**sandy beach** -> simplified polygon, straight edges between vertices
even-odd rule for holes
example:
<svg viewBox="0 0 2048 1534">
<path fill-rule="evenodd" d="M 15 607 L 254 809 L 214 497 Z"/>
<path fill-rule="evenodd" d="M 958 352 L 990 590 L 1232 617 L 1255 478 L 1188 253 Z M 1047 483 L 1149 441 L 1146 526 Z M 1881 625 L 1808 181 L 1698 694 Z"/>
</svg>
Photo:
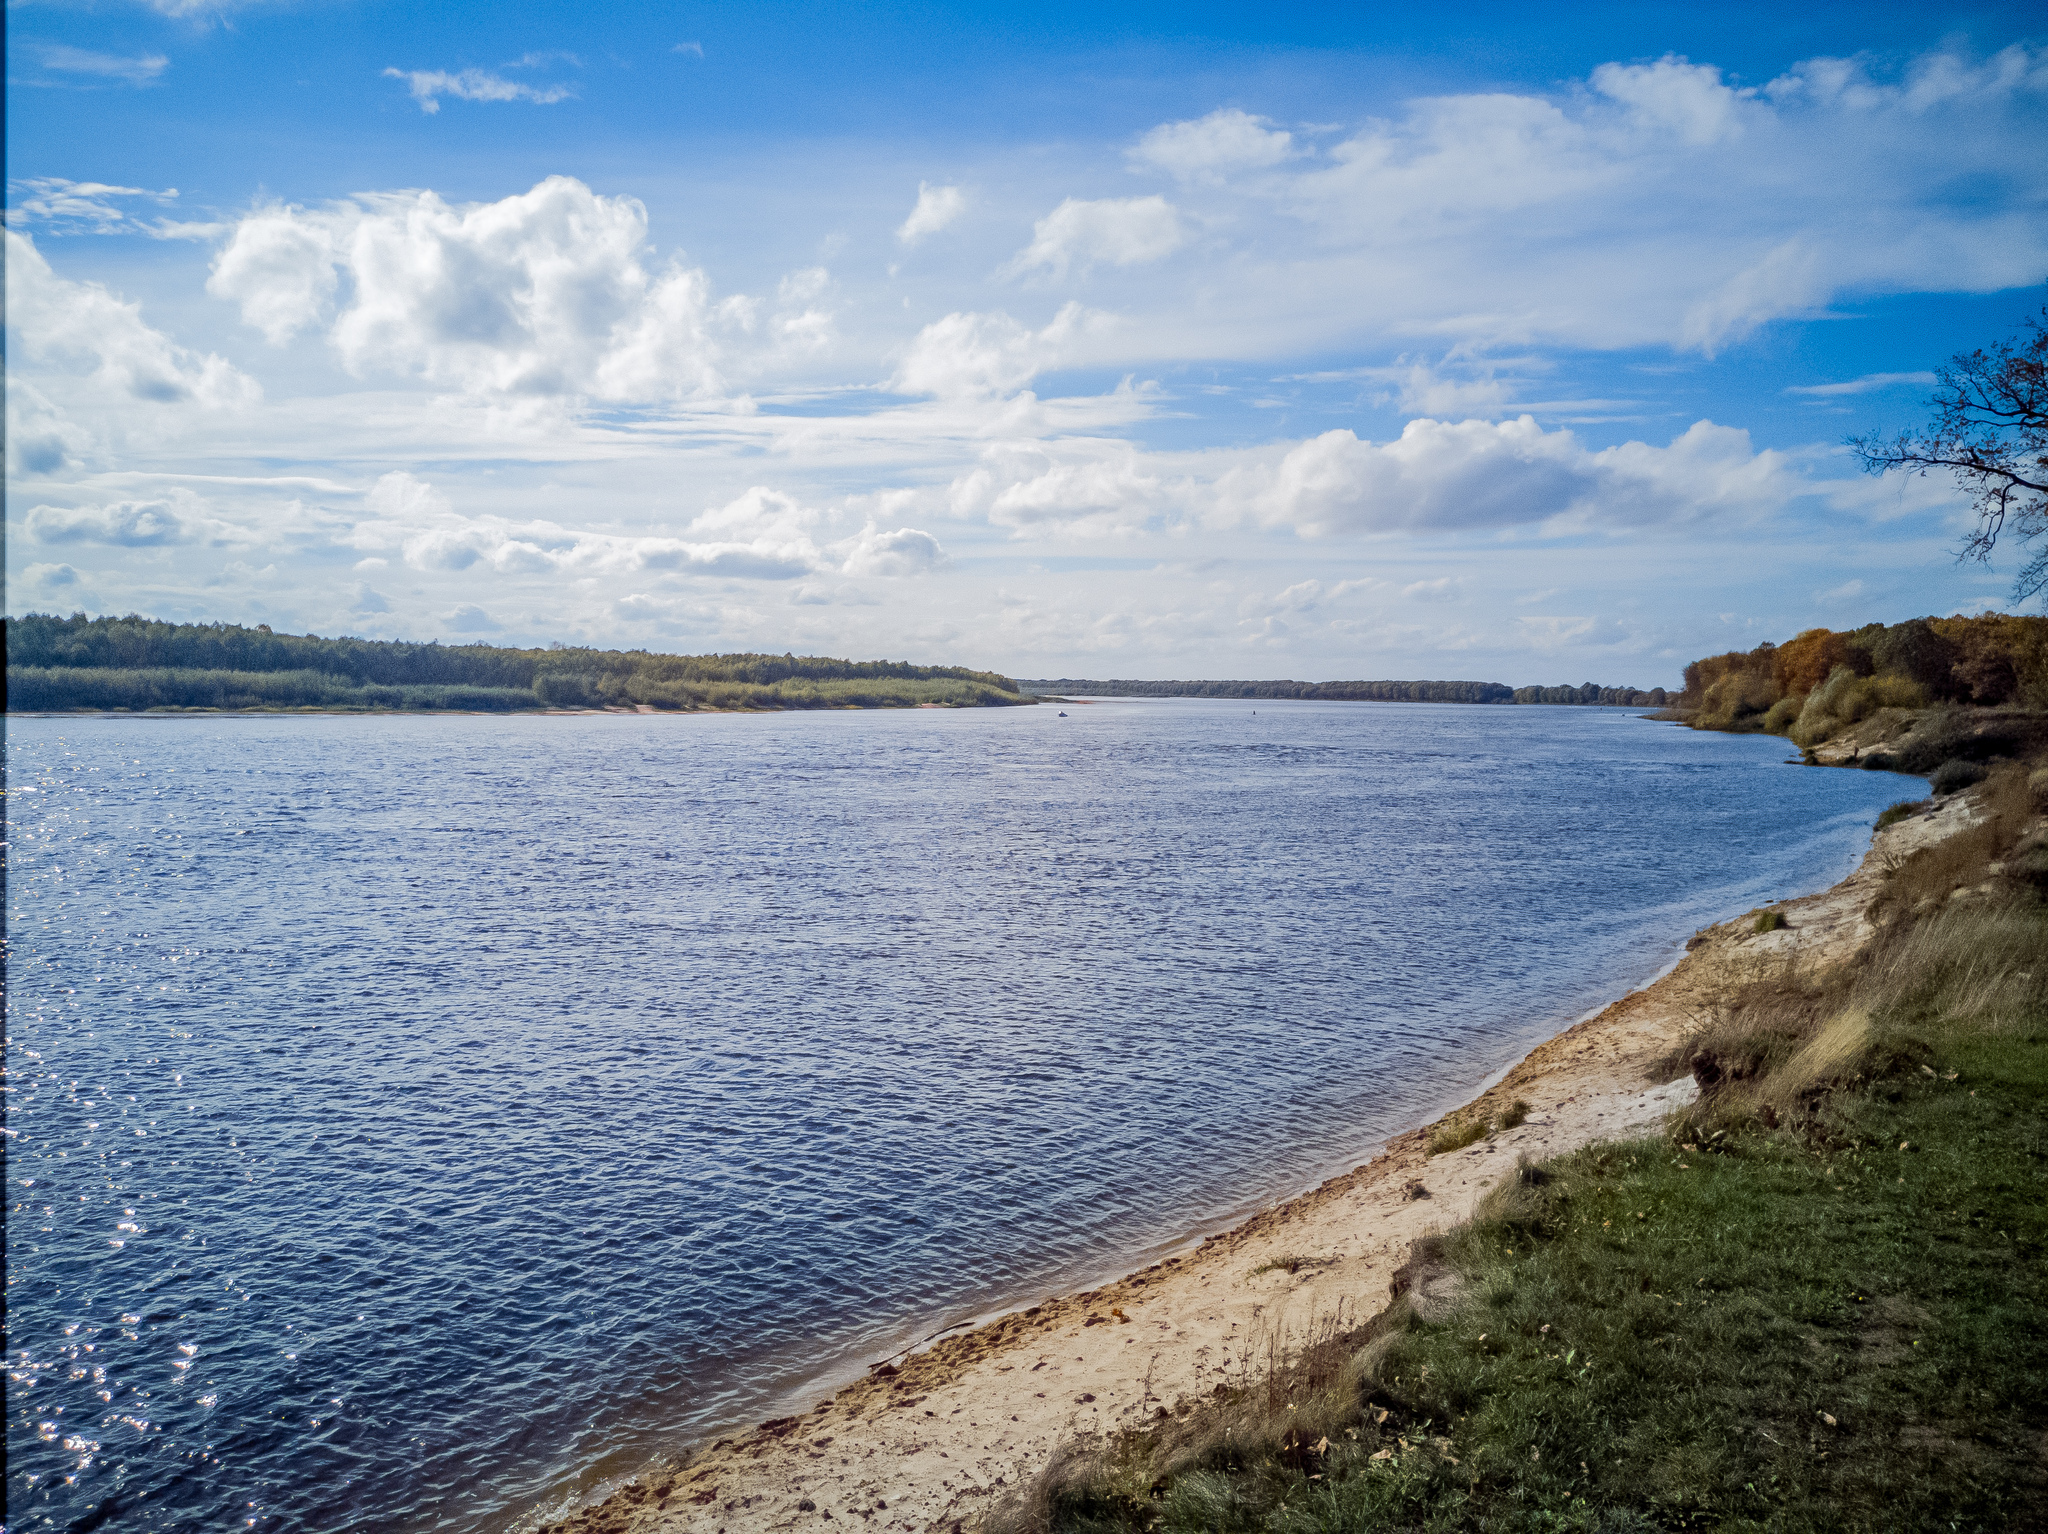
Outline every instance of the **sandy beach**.
<svg viewBox="0 0 2048 1534">
<path fill-rule="evenodd" d="M 1019 1311 L 871 1372 L 804 1414 L 774 1420 L 705 1448 L 677 1467 L 653 1470 L 549 1528 L 557 1534 L 652 1534 L 658 1531 L 755 1531 L 840 1526 L 913 1531 L 959 1530 L 1045 1464 L 1062 1440 L 1119 1429 L 1255 1370 L 1269 1348 L 1336 1320 L 1360 1322 L 1387 1304 L 1389 1279 L 1418 1235 L 1457 1223 L 1521 1156 L 1546 1158 L 1597 1140 L 1651 1130 L 1697 1091 L 1689 1076 L 1672 1077 L 1674 1049 L 1735 985 L 1789 967 L 1820 969 L 1851 961 L 1875 933 L 1866 915 L 1888 861 L 1972 823 L 1967 794 L 1880 832 L 1856 873 L 1826 891 L 1775 904 L 1786 925 L 1759 934 L 1753 912 L 1699 932 L 1672 971 L 1539 1046 L 1459 1113 L 1498 1115 L 1517 1099 L 1528 1103 L 1527 1121 L 1461 1150 L 1429 1157 L 1430 1125 L 1396 1137 L 1372 1161 L 1118 1282 Z"/>
</svg>

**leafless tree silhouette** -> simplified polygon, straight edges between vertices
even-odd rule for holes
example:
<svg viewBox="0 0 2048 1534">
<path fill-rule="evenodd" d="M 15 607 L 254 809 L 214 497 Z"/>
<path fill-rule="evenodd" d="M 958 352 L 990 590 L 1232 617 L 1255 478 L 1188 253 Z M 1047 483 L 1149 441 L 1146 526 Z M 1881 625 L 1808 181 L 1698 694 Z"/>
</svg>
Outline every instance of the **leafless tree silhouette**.
<svg viewBox="0 0 2048 1534">
<path fill-rule="evenodd" d="M 2048 304 L 2039 317 L 2027 319 L 2018 338 L 1952 357 L 1938 372 L 1930 424 L 1889 438 L 1879 433 L 1847 439 L 1868 473 L 1949 471 L 1972 498 L 1978 524 L 1958 551 L 1958 558 L 1987 563 L 2002 536 L 2022 549 L 2040 540 L 2016 578 L 2012 600 L 2019 605 L 2048 586 L 2048 418 Z"/>
</svg>

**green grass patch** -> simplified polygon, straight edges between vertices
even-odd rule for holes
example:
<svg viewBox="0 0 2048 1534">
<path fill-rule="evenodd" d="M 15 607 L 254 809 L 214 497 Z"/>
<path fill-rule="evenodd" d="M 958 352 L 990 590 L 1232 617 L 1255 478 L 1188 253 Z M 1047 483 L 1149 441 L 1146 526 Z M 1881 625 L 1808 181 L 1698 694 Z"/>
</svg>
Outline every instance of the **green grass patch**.
<svg viewBox="0 0 2048 1534">
<path fill-rule="evenodd" d="M 1594 1147 L 1557 1162 L 1445 1242 L 1440 1260 L 1466 1275 L 1471 1298 L 1445 1322 L 1405 1319 L 1361 1351 L 1338 1411 L 1304 1401 L 1213 1443 L 1165 1478 L 1152 1473 L 1175 1430 L 1134 1434 L 1042 1497 L 1040 1527 L 1074 1531 L 1544 1530 L 1863 1530 L 2039 1528 L 2048 1500 L 2039 1446 L 2048 1427 L 2048 1283 L 2048 1035 L 1958 1043 L 1932 1078 L 1920 1072 L 1833 1108 L 1825 1135 L 1811 1142 L 1755 1130 L 1692 1149 L 1661 1139 Z"/>
<path fill-rule="evenodd" d="M 1485 1115 L 1452 1120 L 1433 1132 L 1427 1144 L 1427 1155 L 1434 1156 L 1464 1148 L 1488 1137 L 1492 1131 L 1491 1121 Z"/>
<path fill-rule="evenodd" d="M 1753 929 L 1757 934 L 1766 933 L 1782 929 L 1787 925 L 1783 913 L 1773 910 L 1767 910 L 1758 914 L 1753 924 Z"/>
<path fill-rule="evenodd" d="M 1960 1041 L 1933 1070 L 1835 1104 L 1814 1142 L 1759 1133 L 1728 1135 L 1692 1150 L 1660 1140 L 1590 1149 L 1555 1165 L 1552 1178 L 1458 1235 L 1448 1256 L 1483 1296 L 1450 1323 L 1403 1333 L 1381 1364 L 1384 1400 L 1406 1419 L 1450 1423 L 1461 1474 L 1438 1473 L 1431 1501 L 1511 1527 L 1690 1527 L 1795 1529 L 2017 1527 L 2048 1511 L 2038 1446 L 2048 1423 L 2048 1282 L 2048 1037 Z"/>
</svg>

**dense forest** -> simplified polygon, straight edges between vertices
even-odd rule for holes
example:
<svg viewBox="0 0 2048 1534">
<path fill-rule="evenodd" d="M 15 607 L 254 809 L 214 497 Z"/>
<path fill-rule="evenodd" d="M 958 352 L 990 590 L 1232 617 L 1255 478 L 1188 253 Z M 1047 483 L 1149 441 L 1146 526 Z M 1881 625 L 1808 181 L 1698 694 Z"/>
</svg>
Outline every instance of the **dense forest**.
<svg viewBox="0 0 2048 1534">
<path fill-rule="evenodd" d="M 2048 712 L 2048 618 L 1987 614 L 1979 617 L 1917 618 L 1893 625 L 1873 624 L 1851 631 L 1807 630 L 1781 646 L 1767 642 L 1749 652 L 1730 652 L 1696 661 L 1685 669 L 1685 690 L 1676 704 L 1682 716 L 1696 727 L 1781 734 L 1802 746 L 1813 746 L 1884 708 L 1917 709 L 1940 704 L 1995 706 Z"/>
<path fill-rule="evenodd" d="M 439 709 L 505 711 L 568 707 L 638 707 L 674 710 L 1008 705 L 1029 701 L 1007 677 L 962 668 L 757 654 L 686 656 L 576 648 L 527 649 L 275 634 L 266 626 L 173 624 L 140 617 L 31 616 L 7 619 L 7 709 L 11 711 L 192 708 Z"/>
<path fill-rule="evenodd" d="M 1292 681 L 1193 680 L 1189 681 L 1099 680 L 1064 678 L 1019 681 L 1018 686 L 1036 694 L 1130 697 L 1194 697 L 1497 704 L 1522 703 L 1662 707 L 1669 701 L 1664 690 L 1597 685 L 1510 688 L 1499 682 L 1453 681 L 1343 681 L 1319 683 Z"/>
</svg>

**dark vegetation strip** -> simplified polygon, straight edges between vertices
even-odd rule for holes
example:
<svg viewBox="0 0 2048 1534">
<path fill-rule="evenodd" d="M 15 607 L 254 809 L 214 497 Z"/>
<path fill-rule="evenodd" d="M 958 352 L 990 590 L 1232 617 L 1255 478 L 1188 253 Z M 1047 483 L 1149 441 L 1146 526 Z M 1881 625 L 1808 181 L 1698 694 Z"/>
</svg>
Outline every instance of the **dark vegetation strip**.
<svg viewBox="0 0 2048 1534">
<path fill-rule="evenodd" d="M 1513 688 L 1498 682 L 1456 681 L 1339 681 L 1316 683 L 1285 680 L 1189 680 L 1177 681 L 1062 679 L 1021 680 L 1018 685 L 1033 694 L 1127 697 L 1195 697 L 1296 699 L 1305 700 L 1504 704 L 1515 703 L 1663 707 L 1672 699 L 1662 688 L 1605 687 L 1595 684 Z"/>
<path fill-rule="evenodd" d="M 1763 975 L 1734 994 L 1669 1064 L 1702 1082 L 1702 1098 L 1661 1137 L 1600 1145 L 1515 1172 L 1464 1227 L 1416 1244 L 1389 1309 L 1363 1327 L 1330 1326 L 1203 1403 L 1183 1403 L 1142 1430 L 1069 1446 L 1021 1497 L 988 1519 L 990 1531 L 1508 1531 L 2035 1529 L 2048 1526 L 2048 1392 L 2048 902 L 2048 838 L 2026 828 L 2048 803 L 2048 772 L 2007 764 L 1986 783 L 1980 830 L 1900 861 L 1889 873 L 1874 948 L 1842 971 Z"/>
<path fill-rule="evenodd" d="M 275 634 L 265 626 L 179 625 L 138 617 L 92 619 L 32 614 L 7 620 L 7 708 L 11 711 L 286 708 L 515 710 L 554 707 L 650 706 L 666 710 L 1008 705 L 1030 702 L 1007 677 L 963 668 L 761 654 L 686 656 L 576 648 L 523 649 L 480 644 L 460 646 Z"/>
</svg>

